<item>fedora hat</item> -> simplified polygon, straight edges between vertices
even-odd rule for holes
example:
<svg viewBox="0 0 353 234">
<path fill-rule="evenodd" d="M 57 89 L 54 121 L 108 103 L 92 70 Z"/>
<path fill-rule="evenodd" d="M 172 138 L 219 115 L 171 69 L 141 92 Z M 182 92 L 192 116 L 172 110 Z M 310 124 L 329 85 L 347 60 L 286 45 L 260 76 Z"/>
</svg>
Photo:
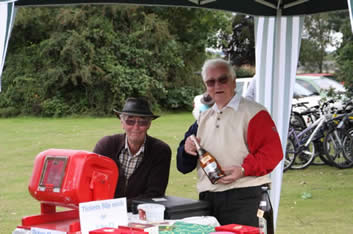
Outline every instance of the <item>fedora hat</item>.
<svg viewBox="0 0 353 234">
<path fill-rule="evenodd" d="M 155 119 L 159 117 L 158 115 L 154 115 L 150 109 L 149 104 L 146 99 L 142 98 L 128 98 L 126 101 L 122 111 L 117 111 L 119 110 L 113 109 L 113 110 L 116 114 L 118 118 L 120 118 L 120 114 L 124 114 L 133 116 L 150 117 L 153 119 Z"/>
</svg>

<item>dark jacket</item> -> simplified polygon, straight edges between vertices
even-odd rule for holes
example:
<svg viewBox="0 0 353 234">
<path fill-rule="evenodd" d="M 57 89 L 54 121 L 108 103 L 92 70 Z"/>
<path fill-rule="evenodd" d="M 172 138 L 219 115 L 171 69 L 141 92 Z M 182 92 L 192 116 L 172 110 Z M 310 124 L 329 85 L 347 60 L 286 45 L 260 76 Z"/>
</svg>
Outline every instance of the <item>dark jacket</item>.
<svg viewBox="0 0 353 234">
<path fill-rule="evenodd" d="M 196 136 L 197 135 L 198 125 L 196 120 L 189 128 L 187 132 L 185 133 L 184 138 L 180 143 L 177 150 L 177 169 L 184 174 L 188 173 L 195 169 L 197 165 L 197 163 L 198 157 L 196 157 L 185 152 L 184 148 L 185 142 L 188 137 L 193 134 Z"/>
<path fill-rule="evenodd" d="M 119 177 L 115 193 L 115 197 L 127 197 L 128 201 L 128 208 L 130 208 L 131 199 L 135 199 L 159 197 L 164 196 L 166 188 L 168 184 L 171 155 L 171 149 L 167 144 L 157 139 L 147 135 L 145 146 L 143 159 L 139 166 L 130 177 L 128 183 L 127 182 L 123 174 L 122 170 L 119 170 Z M 117 134 L 115 135 L 103 137 L 96 145 L 93 151 L 98 154 L 106 156 L 114 160 L 119 168 L 120 168 L 118 157 L 125 144 L 125 134 Z"/>
</svg>

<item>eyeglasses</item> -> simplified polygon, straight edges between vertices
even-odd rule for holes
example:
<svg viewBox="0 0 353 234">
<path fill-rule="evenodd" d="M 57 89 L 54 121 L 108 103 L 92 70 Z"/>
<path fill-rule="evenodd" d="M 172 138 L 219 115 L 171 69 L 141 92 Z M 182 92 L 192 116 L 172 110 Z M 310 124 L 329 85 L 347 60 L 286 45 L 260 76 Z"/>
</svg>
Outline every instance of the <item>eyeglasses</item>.
<svg viewBox="0 0 353 234">
<path fill-rule="evenodd" d="M 210 79 L 205 81 L 205 82 L 208 88 L 209 87 L 214 87 L 217 81 L 220 84 L 225 84 L 227 83 L 229 78 L 228 79 L 228 75 L 224 75 L 222 76 L 217 79 Z"/>
<path fill-rule="evenodd" d="M 151 122 L 150 121 L 149 119 L 143 119 L 139 120 L 135 119 L 125 119 L 124 121 L 127 125 L 132 126 L 133 126 L 137 123 L 138 126 L 144 126 L 142 127 L 149 126 L 147 125 Z"/>
</svg>

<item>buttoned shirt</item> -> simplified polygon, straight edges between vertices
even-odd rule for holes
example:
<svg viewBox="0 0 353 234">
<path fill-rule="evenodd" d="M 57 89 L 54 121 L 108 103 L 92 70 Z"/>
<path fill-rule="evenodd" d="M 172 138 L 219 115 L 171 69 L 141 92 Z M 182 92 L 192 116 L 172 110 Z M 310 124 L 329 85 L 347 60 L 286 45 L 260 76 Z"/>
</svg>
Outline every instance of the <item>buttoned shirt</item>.
<svg viewBox="0 0 353 234">
<path fill-rule="evenodd" d="M 145 138 L 144 142 L 136 154 L 132 155 L 132 154 L 128 146 L 127 137 L 125 137 L 125 146 L 123 150 L 121 152 L 119 156 L 119 161 L 121 166 L 120 170 L 123 170 L 126 179 L 128 180 L 135 170 L 140 164 L 143 158 L 146 138 Z"/>
<path fill-rule="evenodd" d="M 220 110 L 217 105 L 218 104 L 214 104 L 212 107 L 212 109 L 216 111 L 218 113 L 219 113 L 225 109 L 225 108 L 229 107 L 235 110 L 236 112 L 238 109 L 241 98 L 241 95 L 236 93 L 232 98 L 227 104 L 226 106 L 225 106 Z"/>
</svg>

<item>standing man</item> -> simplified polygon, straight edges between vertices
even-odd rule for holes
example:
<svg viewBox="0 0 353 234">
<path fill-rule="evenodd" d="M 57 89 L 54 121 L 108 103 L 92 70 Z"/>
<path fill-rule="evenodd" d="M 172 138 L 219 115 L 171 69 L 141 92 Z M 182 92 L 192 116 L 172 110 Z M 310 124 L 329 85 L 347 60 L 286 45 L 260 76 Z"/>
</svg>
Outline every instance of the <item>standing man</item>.
<svg viewBox="0 0 353 234">
<path fill-rule="evenodd" d="M 177 167 L 180 172 L 187 173 L 197 168 L 198 178 L 197 186 L 200 200 L 207 200 L 211 206 L 211 215 L 215 216 L 222 225 L 234 223 L 254 226 L 258 226 L 257 211 L 261 193 L 261 187 L 270 183 L 269 174 L 281 160 L 283 156 L 280 139 L 273 121 L 270 115 L 262 105 L 242 97 L 235 93 L 235 72 L 227 61 L 220 59 L 212 59 L 205 62 L 202 69 L 202 76 L 208 92 L 215 102 L 211 108 L 201 113 L 198 121 L 193 124 L 186 133 L 178 148 L 177 157 Z M 201 146 L 215 157 L 227 176 L 220 179 L 217 184 L 212 184 L 202 170 L 197 159 L 196 147 L 190 138 L 190 134 L 196 134 Z"/>
<path fill-rule="evenodd" d="M 153 114 L 150 109 L 147 101 L 143 98 L 128 98 L 124 106 L 122 111 L 114 110 L 121 123 L 124 133 L 103 137 L 96 145 L 93 151 L 98 154 L 106 156 L 114 160 L 118 167 L 119 171 L 119 177 L 115 193 L 115 197 L 127 197 L 128 207 L 129 211 L 131 208 L 131 200 L 134 199 L 160 197 L 165 195 L 165 191 L 168 183 L 171 157 L 171 150 L 169 146 L 160 140 L 146 134 L 151 125 L 151 121 L 159 117 Z"/>
</svg>

